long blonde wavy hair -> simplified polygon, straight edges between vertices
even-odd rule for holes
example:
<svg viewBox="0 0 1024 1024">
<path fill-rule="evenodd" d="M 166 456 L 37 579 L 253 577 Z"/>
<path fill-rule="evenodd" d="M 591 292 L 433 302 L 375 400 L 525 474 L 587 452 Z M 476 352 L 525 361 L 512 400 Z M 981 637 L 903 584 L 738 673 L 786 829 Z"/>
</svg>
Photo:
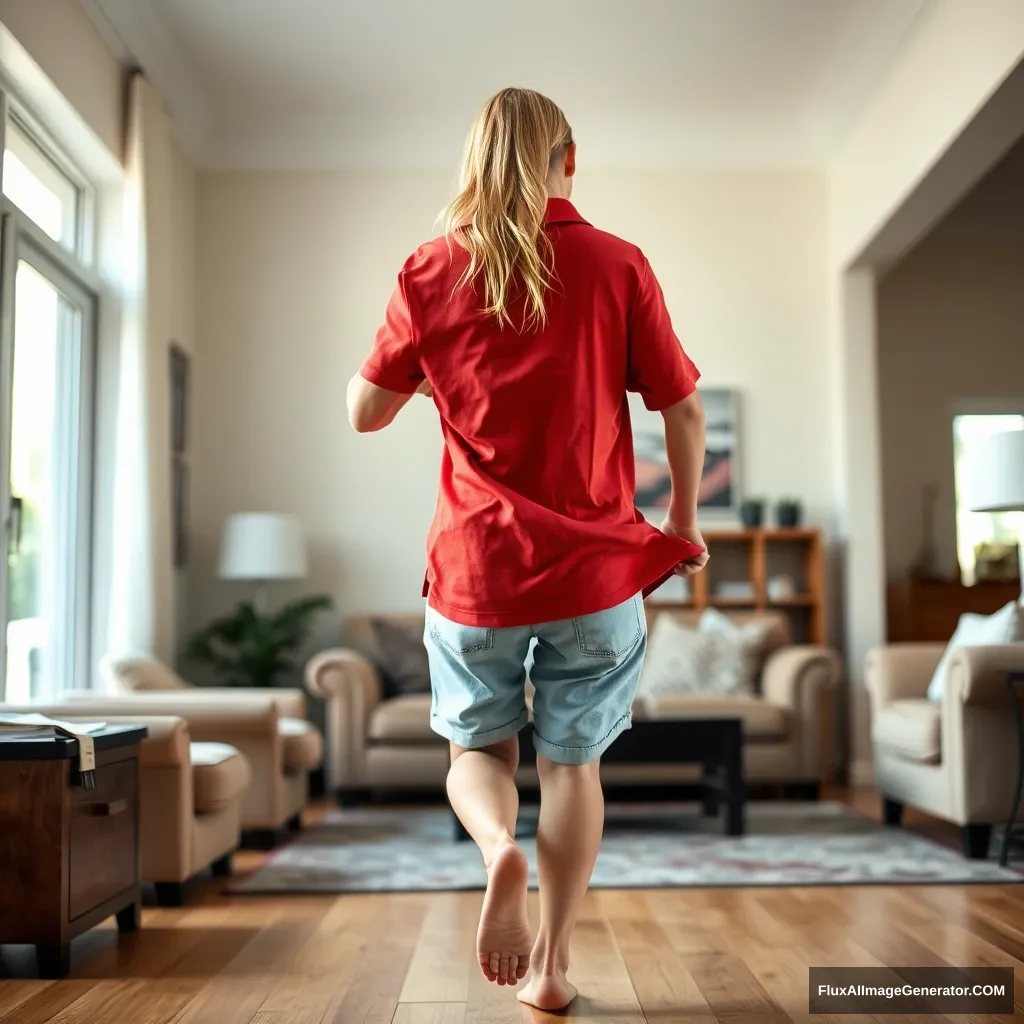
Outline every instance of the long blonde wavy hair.
<svg viewBox="0 0 1024 1024">
<path fill-rule="evenodd" d="M 508 87 L 488 100 L 468 135 L 463 158 L 459 193 L 444 211 L 445 234 L 467 250 L 471 259 L 456 287 L 469 285 L 482 276 L 486 313 L 495 315 L 500 325 L 512 324 L 508 311 L 516 281 L 525 287 L 528 313 L 523 328 L 532 328 L 546 323 L 545 295 L 553 280 L 552 244 L 543 229 L 547 199 L 546 180 L 573 142 L 570 126 L 559 106 L 537 91 Z"/>
</svg>

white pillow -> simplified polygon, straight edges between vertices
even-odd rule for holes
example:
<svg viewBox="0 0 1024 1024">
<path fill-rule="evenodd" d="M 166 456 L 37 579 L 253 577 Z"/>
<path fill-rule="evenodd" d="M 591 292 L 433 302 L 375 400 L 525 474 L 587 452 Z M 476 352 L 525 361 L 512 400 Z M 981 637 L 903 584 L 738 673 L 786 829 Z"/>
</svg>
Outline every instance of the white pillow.
<svg viewBox="0 0 1024 1024">
<path fill-rule="evenodd" d="M 997 612 L 988 616 L 965 612 L 960 618 L 956 629 L 948 644 L 931 680 L 927 693 L 928 699 L 934 702 L 941 702 L 944 698 L 949 665 L 957 648 L 965 646 L 986 646 L 1012 643 L 1024 640 L 1024 625 L 1021 606 L 1015 602 L 1010 602 Z"/>
<path fill-rule="evenodd" d="M 753 692 L 756 673 L 759 668 L 766 634 L 771 628 L 771 623 L 753 623 L 738 627 L 725 616 L 709 609 L 702 618 L 698 630 L 682 625 L 670 614 L 662 613 L 655 617 L 637 695 L 646 698 L 672 693 L 733 694 L 749 694 Z"/>
<path fill-rule="evenodd" d="M 742 663 L 741 678 L 737 689 L 752 695 L 756 689 L 756 683 L 765 659 L 766 646 L 775 627 L 775 623 L 769 619 L 755 619 L 741 625 L 737 624 L 725 614 L 713 608 L 708 608 L 703 612 L 699 624 L 700 632 L 720 636 L 730 641 L 738 647 Z"/>
</svg>

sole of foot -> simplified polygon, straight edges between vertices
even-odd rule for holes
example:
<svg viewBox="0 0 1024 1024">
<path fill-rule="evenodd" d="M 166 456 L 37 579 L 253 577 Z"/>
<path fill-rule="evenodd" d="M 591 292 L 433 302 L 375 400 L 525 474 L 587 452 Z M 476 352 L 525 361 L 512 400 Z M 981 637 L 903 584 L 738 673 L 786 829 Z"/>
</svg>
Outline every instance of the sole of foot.
<svg viewBox="0 0 1024 1024">
<path fill-rule="evenodd" d="M 533 976 L 517 994 L 518 1000 L 541 1010 L 552 1012 L 566 1009 L 577 995 L 577 989 L 561 974 Z"/>
<path fill-rule="evenodd" d="M 528 865 L 524 852 L 512 842 L 497 853 L 488 871 L 488 882 L 483 904 L 477 938 L 477 954 L 482 973 L 487 979 L 500 985 L 516 985 L 525 975 L 528 969 L 533 942 L 527 912 Z"/>
</svg>

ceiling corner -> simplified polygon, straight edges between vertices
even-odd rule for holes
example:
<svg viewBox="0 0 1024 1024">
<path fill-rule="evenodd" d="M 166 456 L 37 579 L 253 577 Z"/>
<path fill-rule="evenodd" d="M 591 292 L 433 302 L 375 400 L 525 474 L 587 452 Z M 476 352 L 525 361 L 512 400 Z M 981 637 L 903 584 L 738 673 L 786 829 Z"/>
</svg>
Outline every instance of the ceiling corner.
<svg viewBox="0 0 1024 1024">
<path fill-rule="evenodd" d="M 161 96 L 170 116 L 175 137 L 192 161 L 201 167 L 206 163 L 218 118 L 210 94 L 166 27 L 151 0 L 79 0 L 101 35 L 125 66 L 139 68 Z"/>
</svg>

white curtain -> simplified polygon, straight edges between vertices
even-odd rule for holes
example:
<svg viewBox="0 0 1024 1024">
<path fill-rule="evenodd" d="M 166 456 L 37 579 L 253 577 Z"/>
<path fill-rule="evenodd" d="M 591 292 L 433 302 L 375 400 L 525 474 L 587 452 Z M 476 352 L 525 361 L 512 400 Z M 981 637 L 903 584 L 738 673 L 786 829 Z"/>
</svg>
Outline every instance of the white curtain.
<svg viewBox="0 0 1024 1024">
<path fill-rule="evenodd" d="M 110 614 L 107 654 L 149 654 L 171 665 L 175 635 L 170 482 L 170 400 L 169 359 L 173 293 L 172 247 L 173 153 L 169 122 L 158 95 L 139 73 L 131 81 L 127 133 L 124 232 L 126 250 L 123 325 L 118 373 L 118 401 L 112 536 Z"/>
</svg>

